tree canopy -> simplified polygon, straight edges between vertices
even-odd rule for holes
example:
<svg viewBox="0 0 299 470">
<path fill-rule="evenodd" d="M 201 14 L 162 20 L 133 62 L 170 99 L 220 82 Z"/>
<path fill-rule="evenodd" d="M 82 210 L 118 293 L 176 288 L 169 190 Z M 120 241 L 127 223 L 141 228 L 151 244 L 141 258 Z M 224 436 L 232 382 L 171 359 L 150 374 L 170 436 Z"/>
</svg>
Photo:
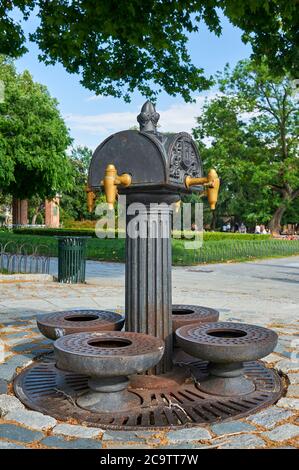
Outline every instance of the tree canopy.
<svg viewBox="0 0 299 470">
<path fill-rule="evenodd" d="M 215 166 L 222 178 L 218 213 L 222 215 L 235 215 L 238 220 L 253 224 L 257 222 L 269 224 L 273 232 L 278 231 L 284 214 L 288 212 L 291 217 L 298 213 L 299 199 L 298 115 L 298 95 L 294 90 L 292 81 L 288 77 L 282 78 L 273 77 L 265 63 L 258 67 L 249 61 L 240 61 L 232 72 L 228 65 L 223 73 L 218 75 L 219 86 L 222 93 L 205 105 L 202 116 L 198 117 L 198 125 L 193 131 L 200 147 L 204 162 L 208 166 Z"/>
<path fill-rule="evenodd" d="M 38 44 L 41 52 L 39 58 L 47 64 L 61 63 L 69 73 L 81 74 L 81 84 L 98 94 L 122 97 L 129 102 L 131 92 L 137 90 L 151 99 L 163 88 L 170 95 L 181 94 L 186 101 L 192 100 L 192 92 L 209 88 L 212 83 L 211 77 L 205 77 L 203 69 L 192 64 L 188 49 L 188 34 L 198 32 L 200 23 L 204 22 L 210 31 L 220 36 L 222 31 L 221 14 L 228 18 L 231 23 L 242 30 L 242 40 L 252 46 L 254 59 L 259 62 L 266 57 L 272 73 L 282 74 L 287 71 L 295 77 L 298 69 L 298 40 L 299 10 L 297 0 L 175 0 L 171 1 L 159 0 L 96 0 L 15 0 L 0 3 L 0 53 L 19 58 L 26 50 L 25 37 L 21 24 L 14 19 L 11 12 L 17 7 L 25 20 L 32 14 L 37 14 L 40 20 L 39 26 L 30 35 L 30 39 Z"/>
<path fill-rule="evenodd" d="M 45 86 L 34 82 L 28 70 L 21 74 L 17 73 L 13 64 L 0 56 L 0 78 L 5 86 L 4 100 L 0 104 L 0 187 L 2 192 L 22 199 L 29 198 L 35 195 L 43 198 L 54 196 L 59 190 L 69 188 L 72 184 L 69 161 L 65 151 L 71 142 L 68 131 L 57 107 L 57 101 L 51 97 Z"/>
<path fill-rule="evenodd" d="M 69 190 L 62 191 L 61 205 L 62 213 L 62 219 L 67 219 L 82 220 L 91 218 L 88 212 L 87 205 L 86 191 L 88 171 L 89 166 L 92 155 L 92 151 L 86 146 L 78 146 L 72 148 L 70 157 L 69 158 L 71 166 L 74 183 L 73 187 Z"/>
</svg>

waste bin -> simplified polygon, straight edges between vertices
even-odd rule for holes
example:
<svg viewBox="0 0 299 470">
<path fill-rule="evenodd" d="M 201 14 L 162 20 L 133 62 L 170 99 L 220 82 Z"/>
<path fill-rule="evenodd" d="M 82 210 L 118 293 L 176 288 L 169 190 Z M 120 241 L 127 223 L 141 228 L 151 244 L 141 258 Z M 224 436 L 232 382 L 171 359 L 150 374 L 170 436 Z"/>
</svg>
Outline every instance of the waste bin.
<svg viewBox="0 0 299 470">
<path fill-rule="evenodd" d="M 65 283 L 85 283 L 86 254 L 86 242 L 89 237 L 82 237 L 67 236 L 63 237 L 58 237 L 58 282 Z"/>
</svg>

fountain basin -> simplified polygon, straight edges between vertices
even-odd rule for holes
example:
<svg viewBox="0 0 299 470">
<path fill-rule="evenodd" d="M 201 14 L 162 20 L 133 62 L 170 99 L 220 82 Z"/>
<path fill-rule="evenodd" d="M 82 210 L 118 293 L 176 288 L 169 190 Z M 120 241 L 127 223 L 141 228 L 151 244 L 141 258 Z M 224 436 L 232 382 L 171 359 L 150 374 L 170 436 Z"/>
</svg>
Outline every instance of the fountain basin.
<svg viewBox="0 0 299 470">
<path fill-rule="evenodd" d="M 37 325 L 41 333 L 46 337 L 50 339 L 55 340 L 62 336 L 68 335 L 81 332 L 108 331 L 121 330 L 124 324 L 124 317 L 120 314 L 109 311 L 89 309 L 83 310 L 74 310 L 55 312 L 45 314 L 37 316 Z"/>
<path fill-rule="evenodd" d="M 219 312 L 216 310 L 211 308 L 195 305 L 173 304 L 172 307 L 172 314 L 173 330 L 174 332 L 179 328 L 186 325 L 195 324 L 199 324 L 209 322 L 217 322 L 219 318 Z"/>
<path fill-rule="evenodd" d="M 198 388 L 207 393 L 225 396 L 237 396 L 247 394 L 252 392 L 256 389 L 254 383 L 245 376 L 244 371 L 243 363 L 256 360 L 268 355 L 273 351 L 277 343 L 278 337 L 276 333 L 269 329 L 253 325 L 238 323 L 220 322 L 218 323 L 208 323 L 200 325 L 194 325 L 181 327 L 176 332 L 176 336 L 178 344 L 184 351 L 191 355 L 209 362 L 208 370 L 209 374 L 202 382 L 198 384 Z"/>
<path fill-rule="evenodd" d="M 54 344 L 54 350 L 57 368 L 87 375 L 89 378 L 88 383 L 89 391 L 78 398 L 77 405 L 87 410 L 105 412 L 120 410 L 124 411 L 140 404 L 140 398 L 132 392 L 127 390 L 129 383 L 128 376 L 144 372 L 157 364 L 164 354 L 164 343 L 160 339 L 145 334 L 125 332 L 95 332 L 93 333 L 79 333 L 59 338 Z"/>
</svg>

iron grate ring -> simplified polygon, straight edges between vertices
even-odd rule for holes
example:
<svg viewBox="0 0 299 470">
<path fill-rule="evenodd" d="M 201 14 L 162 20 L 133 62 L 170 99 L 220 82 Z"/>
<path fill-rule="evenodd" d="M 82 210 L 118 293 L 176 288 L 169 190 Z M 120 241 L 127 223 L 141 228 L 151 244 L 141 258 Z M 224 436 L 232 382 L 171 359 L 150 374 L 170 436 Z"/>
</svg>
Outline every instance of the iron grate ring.
<svg viewBox="0 0 299 470">
<path fill-rule="evenodd" d="M 37 362 L 22 371 L 16 378 L 14 382 L 14 390 L 19 399 L 28 407 L 54 417 L 65 422 L 72 418 L 85 425 L 108 429 L 139 430 L 146 429 L 172 429 L 202 425 L 206 425 L 228 420 L 242 418 L 276 402 L 282 394 L 282 384 L 276 371 L 267 368 L 260 362 L 251 362 L 245 363 L 245 374 L 254 381 L 256 388 L 254 392 L 239 398 L 233 397 L 221 397 L 209 395 L 199 390 L 190 376 L 184 383 L 157 388 L 156 387 L 130 389 L 141 398 L 142 405 L 127 412 L 101 413 L 94 413 L 76 406 L 76 399 L 88 389 L 86 376 L 57 369 L 54 362 Z M 195 360 L 189 364 L 193 375 L 199 382 L 207 373 L 207 362 Z"/>
<path fill-rule="evenodd" d="M 191 339 L 202 344 L 208 344 L 220 346 L 223 345 L 231 346 L 252 343 L 257 343 L 266 342 L 277 337 L 276 333 L 269 329 L 255 325 L 227 322 L 220 322 L 214 323 L 206 323 L 199 325 L 194 325 L 186 326 L 182 331 L 183 336 Z M 244 336 L 232 337 L 211 336 L 211 332 L 215 331 L 216 333 L 221 330 L 228 332 L 233 332 L 237 331 L 243 334 L 244 332 Z"/>
<path fill-rule="evenodd" d="M 163 349 L 163 342 L 158 338 L 144 334 L 128 332 L 112 332 L 107 331 L 103 332 L 93 332 L 68 335 L 58 339 L 55 344 L 55 348 L 60 351 L 81 356 L 90 356 L 97 357 L 110 356 L 125 357 L 151 353 L 156 349 Z M 108 342 L 111 341 L 125 341 L 124 347 L 107 348 L 103 346 L 99 347 L 93 347 L 93 342 Z"/>
</svg>

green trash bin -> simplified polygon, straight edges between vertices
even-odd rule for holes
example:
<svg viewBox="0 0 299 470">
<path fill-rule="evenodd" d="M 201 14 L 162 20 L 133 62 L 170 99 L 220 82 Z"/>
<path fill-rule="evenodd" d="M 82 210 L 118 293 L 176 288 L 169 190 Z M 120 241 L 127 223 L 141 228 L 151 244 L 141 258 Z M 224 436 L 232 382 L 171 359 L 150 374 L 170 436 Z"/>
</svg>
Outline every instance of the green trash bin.
<svg viewBox="0 0 299 470">
<path fill-rule="evenodd" d="M 64 237 L 58 237 L 58 282 L 63 283 L 85 283 L 86 259 L 86 242 L 89 237 L 82 237 L 66 236 Z"/>
</svg>

